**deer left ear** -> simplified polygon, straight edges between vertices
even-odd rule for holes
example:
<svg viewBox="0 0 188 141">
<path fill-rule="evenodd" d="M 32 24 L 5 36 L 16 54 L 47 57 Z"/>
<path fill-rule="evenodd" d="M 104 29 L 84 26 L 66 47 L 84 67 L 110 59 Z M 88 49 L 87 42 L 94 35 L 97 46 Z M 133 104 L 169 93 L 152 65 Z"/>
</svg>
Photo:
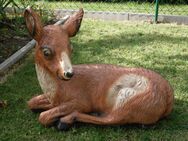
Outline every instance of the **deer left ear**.
<svg viewBox="0 0 188 141">
<path fill-rule="evenodd" d="M 76 35 L 79 30 L 82 20 L 84 13 L 83 9 L 81 9 L 83 8 L 79 9 L 79 11 L 74 14 L 62 25 L 63 29 L 65 29 L 69 36 L 70 37 L 72 37 Z"/>
<path fill-rule="evenodd" d="M 27 7 L 24 12 L 24 16 L 26 23 L 27 28 L 29 32 L 29 33 L 33 39 L 34 38 L 37 42 L 38 41 L 41 39 L 43 31 L 43 28 L 41 20 L 38 14 L 34 12 L 31 8 L 32 7 Z"/>
</svg>

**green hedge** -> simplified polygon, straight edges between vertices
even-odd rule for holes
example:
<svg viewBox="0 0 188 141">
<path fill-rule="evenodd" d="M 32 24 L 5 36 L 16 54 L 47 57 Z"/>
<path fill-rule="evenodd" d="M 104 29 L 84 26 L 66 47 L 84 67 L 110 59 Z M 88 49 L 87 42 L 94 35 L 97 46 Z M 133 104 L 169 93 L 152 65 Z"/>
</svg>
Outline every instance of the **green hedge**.
<svg viewBox="0 0 188 141">
<path fill-rule="evenodd" d="M 74 1 L 89 2 L 136 2 L 140 3 L 145 2 L 150 2 L 151 3 L 155 1 L 156 0 L 46 0 L 49 1 Z M 188 0 L 159 0 L 160 4 L 188 4 Z"/>
</svg>

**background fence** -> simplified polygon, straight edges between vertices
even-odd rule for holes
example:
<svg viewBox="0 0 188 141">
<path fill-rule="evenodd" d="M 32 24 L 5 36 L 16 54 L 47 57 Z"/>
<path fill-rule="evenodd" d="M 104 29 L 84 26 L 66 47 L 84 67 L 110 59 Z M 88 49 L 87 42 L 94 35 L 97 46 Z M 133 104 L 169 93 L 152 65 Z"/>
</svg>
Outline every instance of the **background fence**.
<svg viewBox="0 0 188 141">
<path fill-rule="evenodd" d="M 3 9 L 10 3 L 12 3 L 13 7 L 17 7 L 24 8 L 30 5 L 41 11 L 46 11 L 50 12 L 56 9 L 63 9 L 74 10 L 83 7 L 85 11 L 96 11 L 115 12 L 134 13 L 155 14 L 157 19 L 157 14 L 164 15 L 179 15 L 188 16 L 188 0 L 0 0 L 0 14 L 3 15 Z"/>
<path fill-rule="evenodd" d="M 102 11 L 121 12 L 141 13 L 154 14 L 155 12 L 155 5 L 156 1 L 160 2 L 159 3 L 159 14 L 176 15 L 188 15 L 188 0 L 47 0 L 41 1 L 42 0 L 37 0 L 32 3 L 34 4 L 45 9 L 77 9 L 78 7 L 82 7 L 86 10 L 91 11 Z M 22 1 L 26 6 L 28 1 L 28 0 L 19 0 Z M 28 2 L 31 3 L 31 1 Z"/>
<path fill-rule="evenodd" d="M 22 5 L 24 8 L 28 5 L 32 5 L 36 8 L 40 10 L 49 12 L 54 10 L 61 9 L 65 10 L 66 9 L 71 10 L 75 10 L 81 7 L 83 7 L 85 11 L 94 11 L 113 12 L 136 13 L 140 13 L 156 15 L 154 19 L 156 23 L 158 20 L 158 14 L 163 15 L 175 15 L 188 16 L 188 0 L 37 0 L 33 1 L 27 0 L 18 0 L 19 5 Z M 184 20 L 183 18 L 182 21 Z"/>
</svg>

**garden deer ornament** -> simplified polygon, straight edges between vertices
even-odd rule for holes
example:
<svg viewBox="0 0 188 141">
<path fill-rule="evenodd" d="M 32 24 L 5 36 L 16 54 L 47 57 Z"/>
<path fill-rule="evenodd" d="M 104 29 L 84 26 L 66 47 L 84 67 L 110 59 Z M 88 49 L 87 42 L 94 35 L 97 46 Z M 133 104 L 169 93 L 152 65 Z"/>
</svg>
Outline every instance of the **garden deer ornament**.
<svg viewBox="0 0 188 141">
<path fill-rule="evenodd" d="M 158 74 L 152 71 L 141 68 L 131 68 L 121 67 L 113 65 L 101 64 L 91 65 L 93 64 L 72 65 L 70 59 L 72 51 L 70 40 L 70 38 L 76 35 L 80 27 L 84 12 L 83 9 L 81 9 L 65 20 L 63 25 L 50 25 L 43 27 L 39 16 L 31 8 L 27 8 L 24 13 L 27 27 L 30 34 L 36 41 L 35 54 L 35 62 L 37 75 L 43 94 L 34 97 L 28 101 L 28 105 L 31 110 L 43 109 L 39 116 L 39 122 L 46 126 L 51 125 L 55 122 L 59 129 L 64 129 L 75 122 L 81 122 L 102 125 L 118 125 L 134 123 L 145 124 L 151 124 L 155 123 L 160 119 L 170 114 L 172 110 L 174 97 L 172 88 L 166 80 Z M 90 113 L 99 113 L 97 116 Z"/>
</svg>

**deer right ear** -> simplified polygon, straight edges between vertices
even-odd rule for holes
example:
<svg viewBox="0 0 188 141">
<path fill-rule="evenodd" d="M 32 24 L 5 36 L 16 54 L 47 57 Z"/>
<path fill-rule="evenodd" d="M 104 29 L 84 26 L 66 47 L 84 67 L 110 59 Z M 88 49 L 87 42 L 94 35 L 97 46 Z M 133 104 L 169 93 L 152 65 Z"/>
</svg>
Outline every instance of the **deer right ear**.
<svg viewBox="0 0 188 141">
<path fill-rule="evenodd" d="M 81 9 L 83 8 L 79 9 L 79 11 L 78 11 L 71 16 L 69 17 L 71 18 L 67 18 L 62 26 L 66 31 L 68 33 L 69 37 L 72 37 L 76 35 L 76 34 L 79 30 L 82 20 L 84 13 L 83 9 Z"/>
<path fill-rule="evenodd" d="M 38 14 L 33 11 L 30 7 L 27 7 L 24 12 L 24 16 L 26 23 L 27 28 L 29 32 L 29 33 L 33 39 L 34 38 L 37 42 L 38 41 L 40 40 L 42 36 L 43 28 L 41 21 L 41 19 L 40 19 Z"/>
</svg>

